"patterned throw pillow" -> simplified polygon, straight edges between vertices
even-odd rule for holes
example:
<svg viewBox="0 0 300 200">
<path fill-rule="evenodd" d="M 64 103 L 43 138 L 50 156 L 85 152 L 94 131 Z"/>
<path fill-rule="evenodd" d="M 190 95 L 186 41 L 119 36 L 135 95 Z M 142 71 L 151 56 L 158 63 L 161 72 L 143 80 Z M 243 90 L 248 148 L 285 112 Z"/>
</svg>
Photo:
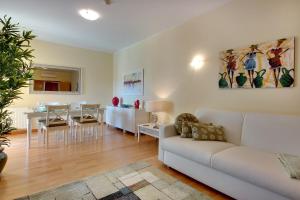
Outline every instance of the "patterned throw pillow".
<svg viewBox="0 0 300 200">
<path fill-rule="evenodd" d="M 200 140 L 219 141 L 226 141 L 224 128 L 222 126 L 218 126 L 211 124 L 213 123 L 207 124 L 197 123 L 193 123 L 192 125 L 191 123 L 192 135 L 193 139 L 196 140 Z"/>
<path fill-rule="evenodd" d="M 189 113 L 184 113 L 180 114 L 180 115 L 176 117 L 175 123 L 175 127 L 179 135 L 180 134 L 182 133 L 182 126 L 183 122 L 187 122 L 190 123 L 188 122 L 196 123 L 200 121 L 193 115 Z"/>
<path fill-rule="evenodd" d="M 189 122 L 184 121 L 183 123 L 182 121 L 182 126 L 181 124 L 182 130 L 180 136 L 183 138 L 192 138 L 192 130 L 191 123 Z"/>
</svg>

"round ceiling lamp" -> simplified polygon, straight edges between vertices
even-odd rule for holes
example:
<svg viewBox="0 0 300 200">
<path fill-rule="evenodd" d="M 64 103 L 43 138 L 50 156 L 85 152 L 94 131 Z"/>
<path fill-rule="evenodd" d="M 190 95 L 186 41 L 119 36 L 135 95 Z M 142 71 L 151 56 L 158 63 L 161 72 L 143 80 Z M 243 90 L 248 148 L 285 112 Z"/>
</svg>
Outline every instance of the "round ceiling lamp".
<svg viewBox="0 0 300 200">
<path fill-rule="evenodd" d="M 99 13 L 93 10 L 89 9 L 83 9 L 79 10 L 79 13 L 84 19 L 92 21 L 99 19 L 101 17 Z"/>
</svg>

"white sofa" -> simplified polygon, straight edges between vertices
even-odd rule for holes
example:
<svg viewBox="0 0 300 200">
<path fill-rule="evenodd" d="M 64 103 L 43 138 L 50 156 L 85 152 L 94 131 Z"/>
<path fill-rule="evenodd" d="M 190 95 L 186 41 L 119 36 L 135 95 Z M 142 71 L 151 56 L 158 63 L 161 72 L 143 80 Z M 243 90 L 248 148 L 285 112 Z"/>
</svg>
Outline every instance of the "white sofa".
<svg viewBox="0 0 300 200">
<path fill-rule="evenodd" d="M 300 180 L 291 179 L 277 158 L 276 153 L 286 153 L 300 156 L 300 117 L 296 116 L 290 116 L 250 113 L 232 112 L 203 109 L 195 113 L 201 122 L 210 122 L 224 126 L 227 139 L 228 142 L 206 141 L 194 141 L 191 139 L 181 138 L 177 135 L 174 125 L 168 125 L 161 127 L 160 131 L 159 152 L 159 159 L 167 165 L 203 183 L 236 199 L 245 200 L 275 200 L 300 199 Z"/>
</svg>

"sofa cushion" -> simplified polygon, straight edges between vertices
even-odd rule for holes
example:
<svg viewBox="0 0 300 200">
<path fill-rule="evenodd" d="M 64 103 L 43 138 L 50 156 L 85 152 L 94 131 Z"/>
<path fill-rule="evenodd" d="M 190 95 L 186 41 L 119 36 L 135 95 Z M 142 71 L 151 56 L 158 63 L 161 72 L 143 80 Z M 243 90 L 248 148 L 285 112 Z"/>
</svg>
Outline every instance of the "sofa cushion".
<svg viewBox="0 0 300 200">
<path fill-rule="evenodd" d="M 242 128 L 244 117 L 243 113 L 239 112 L 234 112 L 218 110 L 206 109 L 200 109 L 196 111 L 196 115 L 201 122 L 204 123 L 211 123 L 220 125 L 224 127 L 224 130 L 226 134 L 226 140 L 231 143 L 238 145 L 240 145 L 241 141 Z"/>
<path fill-rule="evenodd" d="M 277 153 L 285 153 L 300 156 L 300 150 L 299 146 L 300 136 L 300 117 L 298 116 L 276 115 L 266 114 L 250 113 L 246 113 L 243 127 L 242 142 L 243 145 L 248 146 L 259 148 L 263 150 L 269 151 Z"/>
<path fill-rule="evenodd" d="M 238 147 L 233 147 L 217 153 L 213 155 L 212 160 L 212 166 L 213 168 L 240 179 L 253 184 L 267 189 L 274 192 L 293 199 L 300 199 L 300 180 L 291 179 L 283 167 L 278 159 L 276 154 L 257 150 L 250 147 L 240 146 Z"/>
<path fill-rule="evenodd" d="M 175 136 L 173 137 L 166 138 L 164 139 L 160 140 L 162 149 L 181 156 L 196 162 L 199 163 L 209 166 L 211 166 L 211 158 L 214 153 L 218 152 L 231 147 L 236 146 L 233 144 L 224 142 L 214 141 L 195 141 L 189 138 L 182 138 L 179 136 Z"/>
</svg>

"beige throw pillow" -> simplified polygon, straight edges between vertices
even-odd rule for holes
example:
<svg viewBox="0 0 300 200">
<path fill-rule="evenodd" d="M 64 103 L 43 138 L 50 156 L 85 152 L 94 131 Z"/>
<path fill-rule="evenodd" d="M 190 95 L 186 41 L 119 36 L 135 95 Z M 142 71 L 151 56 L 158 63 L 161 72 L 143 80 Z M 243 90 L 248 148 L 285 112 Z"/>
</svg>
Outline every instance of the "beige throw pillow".
<svg viewBox="0 0 300 200">
<path fill-rule="evenodd" d="M 213 123 L 208 124 L 198 123 L 193 123 L 192 125 L 191 123 L 192 135 L 193 139 L 196 140 L 201 140 L 220 141 L 226 141 L 224 128 L 222 126 L 218 126 L 211 124 Z"/>
<path fill-rule="evenodd" d="M 186 126 L 189 126 L 189 123 L 195 123 L 200 121 L 193 115 L 189 113 L 182 113 L 176 117 L 175 123 L 175 127 L 179 135 L 180 134 L 181 136 L 183 129 L 184 131 L 183 138 L 185 134 L 186 135 L 190 134 L 190 138 L 191 136 L 191 130 L 190 126 L 189 128 Z M 184 128 L 183 126 L 184 123 Z"/>
<path fill-rule="evenodd" d="M 183 138 L 192 138 L 192 130 L 191 123 L 189 122 L 182 122 L 182 126 L 181 124 L 182 130 L 180 136 Z"/>
</svg>

